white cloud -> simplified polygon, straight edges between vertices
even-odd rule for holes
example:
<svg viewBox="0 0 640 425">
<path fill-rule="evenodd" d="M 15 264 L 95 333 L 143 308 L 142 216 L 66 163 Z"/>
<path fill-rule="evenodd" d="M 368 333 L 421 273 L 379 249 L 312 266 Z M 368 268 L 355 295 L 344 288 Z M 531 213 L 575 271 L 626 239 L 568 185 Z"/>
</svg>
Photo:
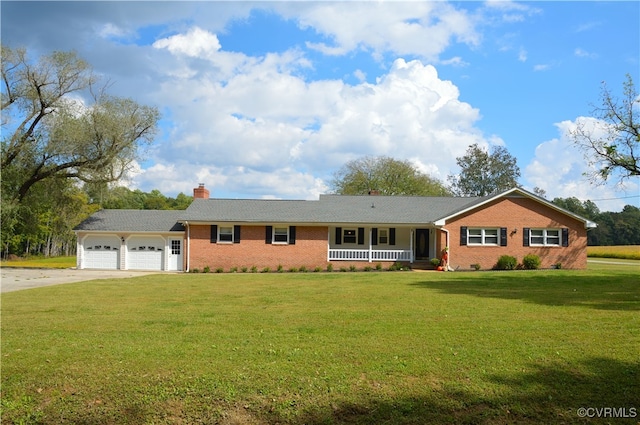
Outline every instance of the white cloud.
<svg viewBox="0 0 640 425">
<path fill-rule="evenodd" d="M 475 27 L 474 18 L 465 11 L 443 2 L 355 2 L 351 3 L 315 2 L 294 5 L 278 4 L 274 6 L 285 18 L 296 19 L 302 29 L 312 28 L 318 33 L 327 38 L 326 42 L 307 42 L 307 47 L 318 50 L 327 55 L 343 55 L 349 52 L 359 50 L 371 51 L 374 56 L 379 58 L 383 52 L 391 52 L 398 56 L 412 54 L 434 61 L 438 61 L 438 56 L 454 41 L 474 46 L 480 42 L 480 36 Z"/>
<path fill-rule="evenodd" d="M 599 56 L 595 53 L 589 52 L 581 48 L 576 48 L 574 51 L 574 55 L 577 57 L 585 58 L 590 59 L 595 59 Z"/>
<path fill-rule="evenodd" d="M 609 200 L 613 198 L 621 198 L 630 194 L 637 194 L 640 188 L 638 179 L 627 182 L 625 187 L 610 185 L 593 186 L 583 174 L 592 171 L 582 152 L 572 144 L 569 135 L 580 123 L 597 128 L 596 120 L 592 118 L 579 117 L 574 121 L 565 121 L 555 124 L 559 132 L 558 137 L 542 143 L 536 147 L 534 159 L 524 168 L 523 176 L 531 188 L 538 187 L 546 191 L 548 200 L 558 197 L 564 198 L 575 197 L 583 201 L 593 199 L 602 211 L 612 211 L 619 210 L 627 203 L 624 199 L 616 200 Z"/>
</svg>

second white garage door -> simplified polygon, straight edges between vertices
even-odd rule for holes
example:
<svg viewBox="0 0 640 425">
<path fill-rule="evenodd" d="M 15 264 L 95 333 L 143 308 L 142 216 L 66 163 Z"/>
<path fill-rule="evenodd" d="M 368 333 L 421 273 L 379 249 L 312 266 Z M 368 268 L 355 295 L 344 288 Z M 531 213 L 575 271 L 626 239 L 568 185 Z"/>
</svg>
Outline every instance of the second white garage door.
<svg viewBox="0 0 640 425">
<path fill-rule="evenodd" d="M 127 242 L 127 258 L 126 262 L 128 270 L 162 270 L 165 245 L 163 239 L 159 237 L 137 237 L 133 236 Z"/>
</svg>

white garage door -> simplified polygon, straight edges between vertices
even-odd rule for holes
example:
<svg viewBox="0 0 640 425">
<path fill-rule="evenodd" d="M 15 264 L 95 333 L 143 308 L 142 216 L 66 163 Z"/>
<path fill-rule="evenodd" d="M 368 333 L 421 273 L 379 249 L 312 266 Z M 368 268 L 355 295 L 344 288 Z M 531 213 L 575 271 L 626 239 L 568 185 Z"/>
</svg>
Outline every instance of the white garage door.
<svg viewBox="0 0 640 425">
<path fill-rule="evenodd" d="M 84 259 L 83 268 L 94 269 L 119 269 L 120 239 L 115 236 L 111 237 L 105 236 L 88 236 L 83 243 L 84 251 Z"/>
<path fill-rule="evenodd" d="M 157 237 L 137 237 L 133 236 L 127 242 L 127 269 L 132 270 L 163 270 L 164 239 Z"/>
</svg>

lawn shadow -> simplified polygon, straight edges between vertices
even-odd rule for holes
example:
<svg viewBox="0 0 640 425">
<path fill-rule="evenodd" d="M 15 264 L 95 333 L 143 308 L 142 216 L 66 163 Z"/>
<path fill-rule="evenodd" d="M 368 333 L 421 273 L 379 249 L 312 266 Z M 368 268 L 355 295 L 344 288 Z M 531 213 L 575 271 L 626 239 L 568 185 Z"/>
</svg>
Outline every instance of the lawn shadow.
<svg viewBox="0 0 640 425">
<path fill-rule="evenodd" d="M 426 280 L 411 284 L 437 290 L 447 294 L 468 295 L 483 297 L 516 300 L 551 306 L 577 306 L 605 310 L 640 311 L 640 286 L 637 273 L 619 273 L 609 276 L 604 275 L 559 273 L 557 275 L 532 271 L 516 272 L 467 272 L 463 278 L 459 276 L 449 279 L 445 277 L 437 280 Z"/>
<path fill-rule="evenodd" d="M 529 370 L 513 373 L 487 375 L 486 380 L 493 385 L 498 385 L 502 390 L 486 394 L 470 391 L 464 382 L 424 391 L 423 395 L 385 398 L 365 397 L 361 403 L 348 402 L 308 409 L 293 420 L 268 414 L 260 418 L 266 423 L 289 423 L 317 425 L 326 424 L 369 424 L 373 423 L 396 424 L 540 424 L 609 423 L 636 424 L 640 415 L 640 363 L 629 363 L 607 358 L 590 358 L 578 364 L 568 365 L 559 362 L 546 365 L 532 364 Z M 590 409 L 587 415 L 581 414 L 580 408 Z M 616 409 L 607 411 L 603 408 Z"/>
</svg>

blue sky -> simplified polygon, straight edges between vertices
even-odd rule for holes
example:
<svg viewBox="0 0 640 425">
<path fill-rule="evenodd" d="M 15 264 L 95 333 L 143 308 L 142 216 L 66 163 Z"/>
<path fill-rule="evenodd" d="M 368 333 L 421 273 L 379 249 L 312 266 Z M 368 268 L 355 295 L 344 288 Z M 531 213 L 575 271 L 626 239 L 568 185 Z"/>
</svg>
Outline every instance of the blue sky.
<svg viewBox="0 0 640 425">
<path fill-rule="evenodd" d="M 582 175 L 588 163 L 570 144 L 567 134 L 581 120 L 589 118 L 604 81 L 617 94 L 627 73 L 640 84 L 640 2 L 366 2 L 59 2 L 1 2 L 2 43 L 25 47 L 34 55 L 60 50 L 75 50 L 93 66 L 96 72 L 113 82 L 110 92 L 158 107 L 163 115 L 157 140 L 148 148 L 125 184 L 146 191 L 158 189 L 171 197 L 205 183 L 214 197 L 312 199 L 327 191 L 332 174 L 350 159 L 384 155 L 413 162 L 418 168 L 445 182 L 448 175 L 457 172 L 456 161 L 473 142 L 485 147 L 504 145 L 518 160 L 525 189 L 543 188 L 548 198 L 573 196 L 596 201 L 602 210 L 619 210 L 625 204 L 639 205 L 639 180 L 629 181 L 625 187 L 590 185 Z"/>
</svg>

